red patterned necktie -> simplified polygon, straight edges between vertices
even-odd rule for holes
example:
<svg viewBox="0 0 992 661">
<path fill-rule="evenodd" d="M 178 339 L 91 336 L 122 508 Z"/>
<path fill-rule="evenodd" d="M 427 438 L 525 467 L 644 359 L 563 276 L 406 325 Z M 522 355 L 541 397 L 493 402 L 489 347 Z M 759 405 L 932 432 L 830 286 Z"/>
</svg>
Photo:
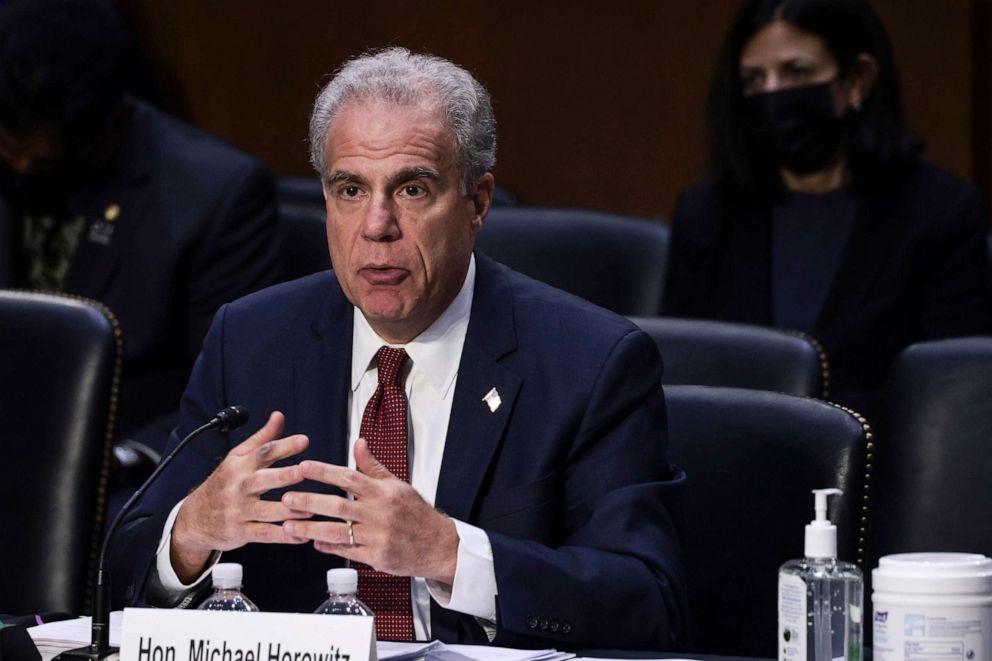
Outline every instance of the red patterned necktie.
<svg viewBox="0 0 992 661">
<path fill-rule="evenodd" d="M 398 478 L 408 481 L 407 414 L 407 401 L 402 382 L 402 368 L 408 357 L 404 350 L 383 346 L 377 351 L 378 386 L 366 407 L 361 421 L 360 436 L 365 438 L 372 453 L 380 463 Z M 387 640 L 413 640 L 414 636 L 409 577 L 395 576 L 374 570 L 366 564 L 352 563 L 359 576 L 359 599 L 369 606 L 375 615 L 376 637 Z"/>
</svg>

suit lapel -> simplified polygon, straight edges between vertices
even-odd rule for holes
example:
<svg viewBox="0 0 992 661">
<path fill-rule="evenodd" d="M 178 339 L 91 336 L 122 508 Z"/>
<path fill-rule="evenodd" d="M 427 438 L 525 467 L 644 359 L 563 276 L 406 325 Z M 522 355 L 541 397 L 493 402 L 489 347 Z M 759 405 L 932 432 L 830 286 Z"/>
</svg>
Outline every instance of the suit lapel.
<svg viewBox="0 0 992 661">
<path fill-rule="evenodd" d="M 127 253 L 140 224 L 148 221 L 149 201 L 145 191 L 148 179 L 140 181 L 131 181 L 123 185 L 111 185 L 106 187 L 84 206 L 82 213 L 86 220 L 82 236 L 66 282 L 66 291 L 83 296 L 100 299 L 104 296 L 108 285 L 120 262 Z"/>
<path fill-rule="evenodd" d="M 306 334 L 293 353 L 293 380 L 292 403 L 288 407 L 286 433 L 305 433 L 310 439 L 309 447 L 298 459 L 310 459 L 347 466 L 348 431 L 348 406 L 349 398 L 353 308 L 344 296 L 332 275 L 328 274 L 328 292 L 311 325 L 302 332 Z M 331 566 L 341 566 L 335 558 L 311 549 L 306 553 L 302 575 L 311 576 L 323 575 Z M 341 490 L 309 481 L 306 488 L 320 492 L 342 494 Z"/>
<path fill-rule="evenodd" d="M 837 321 L 842 325 L 848 325 L 854 310 L 858 309 L 872 290 L 883 263 L 879 256 L 891 253 L 900 243 L 894 239 L 893 215 L 882 195 L 866 196 L 859 201 L 854 222 L 834 278 L 811 334 L 823 341 L 830 341 L 837 330 Z"/>
<path fill-rule="evenodd" d="M 348 302 L 336 283 L 328 289 L 334 292 L 327 297 L 314 322 L 308 330 L 309 336 L 296 352 L 294 358 L 293 419 L 286 422 L 295 433 L 306 433 L 310 438 L 310 446 L 305 453 L 305 457 L 347 466 L 348 428 L 348 409 L 354 308 Z"/>
<path fill-rule="evenodd" d="M 70 203 L 70 212 L 83 215 L 86 220 L 82 236 L 66 282 L 66 291 L 91 298 L 103 298 L 109 283 L 120 262 L 127 253 L 139 226 L 145 222 L 154 222 L 148 189 L 153 177 L 152 171 L 155 155 L 146 146 L 155 142 L 141 134 L 149 130 L 145 117 L 148 110 L 139 104 L 132 112 L 126 136 L 113 163 L 108 181 L 98 187 L 95 193 L 76 203 Z"/>
<path fill-rule="evenodd" d="M 719 274 L 718 281 L 722 283 L 715 291 L 726 292 L 727 299 L 717 302 L 717 309 L 725 311 L 721 316 L 735 321 L 765 325 L 771 325 L 771 210 L 769 206 L 749 207 L 737 216 L 726 215 L 727 230 L 723 235 L 725 243 L 715 254 L 723 256 L 714 266 Z"/>
<path fill-rule="evenodd" d="M 479 492 L 508 422 L 521 384 L 519 376 L 498 362 L 502 357 L 516 349 L 512 292 L 503 274 L 492 261 L 476 253 L 477 274 L 470 321 L 460 362 L 435 502 L 438 508 L 459 520 L 470 521 Z M 499 404 L 490 396 L 490 403 L 483 399 L 494 389 L 498 395 Z"/>
</svg>

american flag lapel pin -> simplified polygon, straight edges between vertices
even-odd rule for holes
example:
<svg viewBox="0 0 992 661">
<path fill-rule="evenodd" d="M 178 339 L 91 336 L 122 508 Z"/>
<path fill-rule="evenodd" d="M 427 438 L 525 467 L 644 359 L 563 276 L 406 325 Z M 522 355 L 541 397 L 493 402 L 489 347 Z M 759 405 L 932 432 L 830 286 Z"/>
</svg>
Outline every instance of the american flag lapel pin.
<svg viewBox="0 0 992 661">
<path fill-rule="evenodd" d="M 488 406 L 491 412 L 495 412 L 501 405 L 501 399 L 498 392 L 494 386 L 482 399 Z"/>
</svg>

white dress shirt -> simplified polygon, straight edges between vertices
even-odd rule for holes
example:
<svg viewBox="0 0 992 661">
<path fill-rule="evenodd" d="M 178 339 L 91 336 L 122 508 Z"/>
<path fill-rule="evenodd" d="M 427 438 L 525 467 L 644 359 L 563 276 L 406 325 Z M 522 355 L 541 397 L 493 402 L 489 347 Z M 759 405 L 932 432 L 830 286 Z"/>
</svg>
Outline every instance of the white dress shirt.
<svg viewBox="0 0 992 661">
<path fill-rule="evenodd" d="M 404 366 L 404 384 L 408 402 L 408 447 L 411 485 L 429 504 L 434 504 L 460 359 L 469 321 L 475 280 L 475 261 L 473 255 L 461 291 L 438 319 L 415 339 L 404 345 L 388 345 L 404 349 L 410 358 Z M 453 519 L 459 539 L 455 577 L 452 587 L 414 577 L 411 592 L 415 636 L 419 640 L 430 639 L 430 601 L 432 597 L 443 607 L 475 616 L 492 640 L 495 632 L 495 598 L 497 593 L 492 553 L 487 533 L 474 526 Z M 387 343 L 376 334 L 363 315 L 356 309 L 353 328 L 351 387 L 349 395 L 349 467 L 355 468 L 353 446 L 358 437 L 362 415 L 378 384 L 378 373 L 373 361 L 377 350 Z M 220 556 L 216 554 L 207 570 L 191 584 L 182 584 L 171 565 L 169 550 L 172 526 L 184 500 L 173 508 L 165 524 L 156 559 L 158 582 L 167 593 L 177 594 L 204 579 Z"/>
</svg>

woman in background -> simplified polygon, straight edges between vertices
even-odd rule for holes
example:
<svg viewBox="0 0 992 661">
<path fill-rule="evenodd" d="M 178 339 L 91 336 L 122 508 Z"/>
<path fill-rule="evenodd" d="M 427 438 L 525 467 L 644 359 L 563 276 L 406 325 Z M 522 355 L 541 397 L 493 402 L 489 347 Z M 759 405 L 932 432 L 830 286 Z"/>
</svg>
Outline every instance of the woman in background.
<svg viewBox="0 0 992 661">
<path fill-rule="evenodd" d="M 976 188 L 918 159 L 919 147 L 907 133 L 890 45 L 876 13 L 863 0 L 748 0 L 742 5 L 724 45 L 711 88 L 709 114 L 712 178 L 683 192 L 674 219 L 664 306 L 665 315 L 735 321 L 805 331 L 820 341 L 831 361 L 831 398 L 870 416 L 892 358 L 910 343 L 930 339 L 992 332 L 992 289 L 985 214 Z"/>
</svg>

